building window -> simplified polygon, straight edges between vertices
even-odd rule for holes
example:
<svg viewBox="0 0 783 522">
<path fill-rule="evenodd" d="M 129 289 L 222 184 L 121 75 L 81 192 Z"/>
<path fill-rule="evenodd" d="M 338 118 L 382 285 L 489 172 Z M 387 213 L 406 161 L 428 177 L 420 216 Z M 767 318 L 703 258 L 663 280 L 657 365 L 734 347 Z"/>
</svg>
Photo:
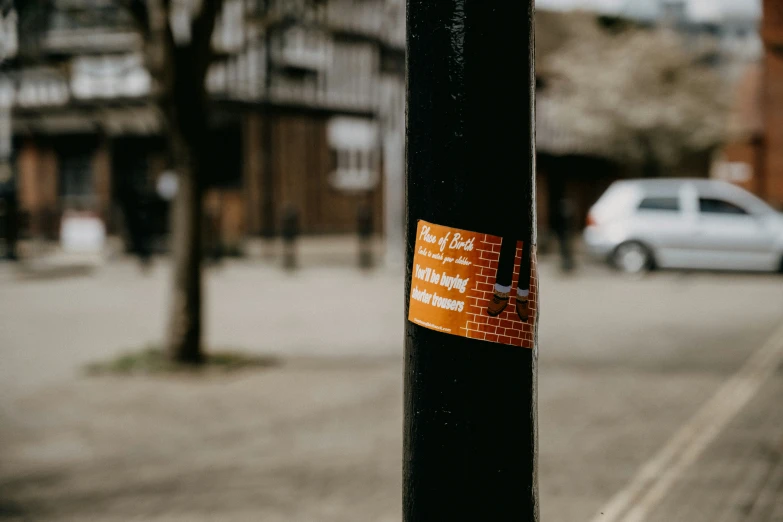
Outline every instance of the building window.
<svg viewBox="0 0 783 522">
<path fill-rule="evenodd" d="M 328 129 L 328 138 L 332 153 L 333 162 L 330 183 L 336 190 L 353 191 L 365 191 L 374 189 L 377 185 L 379 180 L 379 168 L 377 159 L 378 135 L 377 125 L 374 121 L 355 118 L 338 118 L 331 119 Z"/>
<path fill-rule="evenodd" d="M 374 162 L 375 155 L 372 150 L 352 149 L 333 149 L 332 155 L 334 162 L 330 181 L 333 188 L 346 191 L 359 191 L 372 190 L 378 183 L 378 174 L 377 167 Z"/>
</svg>

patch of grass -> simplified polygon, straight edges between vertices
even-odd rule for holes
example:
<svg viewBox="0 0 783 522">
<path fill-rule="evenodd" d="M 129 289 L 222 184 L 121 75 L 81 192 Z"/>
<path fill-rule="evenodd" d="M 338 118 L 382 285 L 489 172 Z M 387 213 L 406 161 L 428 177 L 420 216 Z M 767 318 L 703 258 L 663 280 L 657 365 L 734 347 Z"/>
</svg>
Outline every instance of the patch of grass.
<svg viewBox="0 0 783 522">
<path fill-rule="evenodd" d="M 269 356 L 263 356 L 247 354 L 237 351 L 228 350 L 205 354 L 205 360 L 200 364 L 191 364 L 181 363 L 170 360 L 164 350 L 158 346 L 149 346 L 139 351 L 127 352 L 111 360 L 93 363 L 86 365 L 85 370 L 88 375 L 148 375 L 186 373 L 216 372 L 225 373 L 239 370 L 269 368 L 280 364 L 279 359 Z"/>
</svg>

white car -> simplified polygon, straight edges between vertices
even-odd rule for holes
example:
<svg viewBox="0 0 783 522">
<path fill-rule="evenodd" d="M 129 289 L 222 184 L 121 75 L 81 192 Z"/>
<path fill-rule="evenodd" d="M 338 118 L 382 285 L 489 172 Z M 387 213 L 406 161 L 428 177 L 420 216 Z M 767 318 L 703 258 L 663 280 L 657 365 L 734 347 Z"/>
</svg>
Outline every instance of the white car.
<svg viewBox="0 0 783 522">
<path fill-rule="evenodd" d="M 669 268 L 763 271 L 783 271 L 783 215 L 749 192 L 725 182 L 702 179 L 657 179 L 653 180 L 626 180 L 613 183 L 590 210 L 584 235 L 588 250 L 592 255 L 609 261 L 624 272 L 635 273 L 656 267 Z"/>
</svg>

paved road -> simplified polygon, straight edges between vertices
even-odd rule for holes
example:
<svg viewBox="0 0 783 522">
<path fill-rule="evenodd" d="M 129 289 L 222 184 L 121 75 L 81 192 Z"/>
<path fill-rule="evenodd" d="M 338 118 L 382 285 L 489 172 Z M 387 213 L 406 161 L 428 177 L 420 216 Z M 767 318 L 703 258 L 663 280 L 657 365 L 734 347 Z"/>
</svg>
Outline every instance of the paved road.
<svg viewBox="0 0 783 522">
<path fill-rule="evenodd" d="M 227 376 L 150 378 L 84 377 L 82 365 L 157 340 L 163 330 L 167 273 L 164 265 L 142 276 L 131 263 L 118 261 L 87 277 L 20 282 L 0 266 L 0 520 L 201 521 L 399 521 L 400 517 L 401 377 L 401 276 L 388 272 L 361 273 L 341 266 L 309 267 L 293 276 L 259 262 L 230 263 L 208 275 L 208 338 L 211 345 L 280 355 L 285 362 L 281 367 Z M 660 273 L 638 280 L 625 279 L 597 267 L 587 267 L 574 276 L 562 279 L 545 260 L 542 264 L 542 307 L 540 339 L 540 482 L 543 521 L 587 521 L 621 491 L 769 337 L 783 321 L 781 276 Z M 693 498 L 714 508 L 703 466 L 717 466 L 729 477 L 757 477 L 723 509 L 738 513 L 774 513 L 777 508 L 777 453 L 764 451 L 774 439 L 783 440 L 783 428 L 763 412 L 776 409 L 776 374 L 707 448 L 694 467 L 677 482 L 676 493 L 692 488 L 692 497 L 667 494 L 649 520 L 692 520 L 669 515 Z M 736 467 L 715 460 L 716 449 Z"/>
</svg>

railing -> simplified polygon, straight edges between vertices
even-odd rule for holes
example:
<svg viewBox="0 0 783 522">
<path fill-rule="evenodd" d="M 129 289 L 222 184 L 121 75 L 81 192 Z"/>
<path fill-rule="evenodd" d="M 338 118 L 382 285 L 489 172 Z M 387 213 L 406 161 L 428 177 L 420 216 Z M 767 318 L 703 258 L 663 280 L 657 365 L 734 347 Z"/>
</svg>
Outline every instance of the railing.
<svg viewBox="0 0 783 522">
<path fill-rule="evenodd" d="M 24 71 L 19 75 L 14 98 L 14 105 L 21 107 L 37 107 L 63 105 L 68 102 L 70 96 L 66 77 L 60 70 L 52 68 L 37 68 Z"/>
<path fill-rule="evenodd" d="M 152 81 L 150 74 L 144 66 L 143 57 L 139 52 L 135 54 L 91 56 L 76 56 L 71 63 L 71 91 L 74 97 L 82 99 L 129 97 L 140 97 L 149 95 L 151 91 Z"/>
<path fill-rule="evenodd" d="M 331 54 L 331 41 L 323 31 L 300 26 L 296 26 L 287 29 L 275 35 L 272 40 L 272 58 L 277 65 L 317 70 L 325 70 L 329 65 Z"/>
<path fill-rule="evenodd" d="M 380 36 L 382 32 L 386 4 L 385 0 L 364 0 L 359 2 L 352 0 L 329 0 L 326 5 L 324 22 L 328 27 L 349 32 L 371 36 Z"/>
<path fill-rule="evenodd" d="M 76 53 L 86 51 L 113 52 L 140 49 L 143 42 L 141 36 L 135 31 L 131 29 L 121 30 L 112 30 L 108 28 L 93 28 L 89 29 L 56 29 L 47 31 L 43 39 L 43 47 L 46 51 L 56 53 Z"/>
<path fill-rule="evenodd" d="M 207 84 L 208 90 L 215 95 L 246 101 L 268 101 L 331 109 L 373 110 L 378 102 L 379 76 L 379 56 L 377 47 L 371 43 L 329 43 L 328 58 L 318 57 L 318 64 L 323 66 L 289 72 L 284 66 L 291 65 L 285 54 L 272 53 L 275 65 L 269 94 L 264 91 L 266 69 L 263 42 L 258 42 L 244 51 L 213 65 L 208 75 Z"/>
</svg>

